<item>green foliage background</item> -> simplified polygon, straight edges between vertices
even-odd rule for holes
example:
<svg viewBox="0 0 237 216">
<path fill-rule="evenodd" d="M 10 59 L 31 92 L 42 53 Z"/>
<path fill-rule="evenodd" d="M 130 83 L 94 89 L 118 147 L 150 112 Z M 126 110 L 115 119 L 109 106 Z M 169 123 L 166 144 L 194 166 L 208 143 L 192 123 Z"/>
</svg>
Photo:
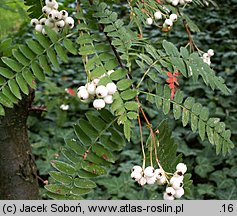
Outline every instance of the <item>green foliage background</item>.
<svg viewBox="0 0 237 216">
<path fill-rule="evenodd" d="M 225 1 L 216 1 L 218 7 L 211 6 L 203 8 L 197 6 L 189 8 L 190 17 L 197 25 L 202 32 L 194 34 L 194 38 L 197 43 L 198 47 L 205 51 L 211 48 L 215 50 L 215 55 L 212 60 L 213 66 L 217 74 L 222 76 L 226 80 L 228 86 L 232 92 L 231 96 L 226 96 L 217 91 L 213 92 L 202 83 L 185 82 L 185 80 L 181 83 L 180 87 L 188 96 L 192 96 L 200 99 L 196 100 L 209 108 L 212 115 L 219 118 L 226 123 L 227 127 L 232 130 L 232 139 L 235 144 L 237 140 L 236 132 L 237 126 L 237 108 L 236 93 L 237 89 L 236 80 L 237 75 L 235 62 L 237 61 L 237 55 L 236 48 L 237 43 L 235 38 L 237 26 L 236 17 L 228 16 L 226 14 L 232 14 L 236 16 L 237 8 L 236 0 L 229 0 Z M 81 62 L 78 62 L 78 58 L 71 55 L 69 59 L 69 63 L 61 65 L 61 70 L 54 74 L 44 83 L 39 83 L 36 93 L 35 105 L 47 105 L 47 112 L 32 114 L 28 121 L 30 139 L 36 159 L 39 175 L 43 179 L 53 181 L 48 174 L 53 169 L 51 165 L 51 160 L 61 158 L 60 150 L 64 147 L 64 139 L 74 138 L 72 127 L 74 122 L 84 115 L 84 111 L 88 109 L 87 105 L 81 103 L 75 98 L 67 94 L 64 89 L 70 87 L 75 88 L 82 85 L 86 82 L 83 68 L 81 68 Z M 178 151 L 184 155 L 184 162 L 188 165 L 188 169 L 192 176 L 193 184 L 189 195 L 184 196 L 184 199 L 237 199 L 237 151 L 235 147 L 231 153 L 224 157 L 220 155 L 216 156 L 215 148 L 206 141 L 201 142 L 200 138 L 197 133 L 193 133 L 189 127 L 183 128 L 180 121 L 174 122 L 168 115 L 169 125 L 173 131 L 173 136 L 175 141 L 178 145 Z M 141 164 L 141 156 L 138 132 L 139 128 L 135 126 L 132 142 L 125 147 L 115 164 L 111 165 L 111 170 L 109 174 L 96 180 L 96 182 L 99 186 L 92 193 L 88 194 L 86 198 L 91 199 L 161 199 L 163 189 L 156 186 L 147 186 L 144 188 L 139 187 L 130 177 L 130 170 L 133 164 Z M 188 39 L 180 22 L 173 29 L 168 35 L 154 29 L 148 29 L 145 36 L 150 37 L 154 40 L 162 38 L 169 40 L 179 45 L 185 45 Z M 151 108 L 151 104 L 147 104 L 146 110 L 155 126 L 164 117 L 161 111 Z M 15 42 L 19 42 L 16 36 L 27 38 L 33 30 L 25 25 L 20 32 L 13 37 L 16 37 Z M 71 108 L 67 111 L 63 111 L 59 108 L 61 104 L 69 104 Z M 41 193 L 43 198 L 47 198 L 45 189 L 41 183 Z M 69 8 L 73 8 L 72 1 L 64 1 L 65 5 L 69 5 Z M 121 16 L 129 16 L 123 13 L 127 10 L 121 10 Z M 149 86 L 149 81 L 145 80 L 146 85 Z"/>
</svg>

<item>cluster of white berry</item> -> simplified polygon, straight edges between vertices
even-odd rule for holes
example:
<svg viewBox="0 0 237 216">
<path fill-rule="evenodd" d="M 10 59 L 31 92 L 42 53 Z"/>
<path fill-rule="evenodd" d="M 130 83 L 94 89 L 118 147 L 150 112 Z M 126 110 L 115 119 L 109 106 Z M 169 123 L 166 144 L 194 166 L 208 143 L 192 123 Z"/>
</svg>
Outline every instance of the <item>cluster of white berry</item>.
<svg viewBox="0 0 237 216">
<path fill-rule="evenodd" d="M 165 19 L 164 23 L 163 24 L 163 28 L 170 28 L 172 27 L 174 22 L 176 22 L 178 17 L 177 15 L 173 13 L 174 14 L 169 15 L 169 18 Z M 162 15 L 161 11 L 156 11 L 154 14 L 154 19 L 156 20 L 160 20 L 162 19 Z M 149 17 L 148 17 L 146 21 L 146 22 L 148 25 L 152 25 L 153 23 L 153 18 Z"/>
<path fill-rule="evenodd" d="M 45 18 L 38 19 L 34 18 L 31 20 L 31 24 L 35 29 L 38 32 L 40 32 L 44 34 L 45 35 L 47 34 L 45 30 L 44 26 L 47 26 L 53 30 L 57 33 L 58 33 L 65 27 L 67 27 L 71 29 L 74 27 L 74 20 L 73 18 L 68 16 L 68 12 L 65 10 L 58 11 L 58 4 L 56 0 L 45 0 L 45 4 L 46 4 L 42 9 L 43 14 L 48 18 L 43 17 Z"/>
<path fill-rule="evenodd" d="M 174 200 L 174 198 L 180 198 L 184 195 L 183 182 L 184 174 L 187 170 L 187 166 L 183 163 L 179 163 L 176 167 L 176 171 L 173 175 L 169 182 L 168 180 L 164 170 L 162 169 L 155 169 L 151 166 L 146 167 L 143 171 L 142 167 L 137 165 L 132 168 L 132 170 L 131 177 L 136 181 L 142 186 L 146 184 L 153 184 L 157 183 L 159 185 L 163 185 L 166 183 L 171 186 L 166 188 L 166 192 L 164 193 L 163 198 L 166 200 Z"/>
<path fill-rule="evenodd" d="M 179 163 L 176 167 L 176 171 L 173 176 L 170 180 L 170 186 L 166 188 L 166 192 L 164 193 L 163 198 L 166 200 L 173 200 L 176 198 L 181 198 L 184 194 L 184 188 L 183 190 L 184 183 L 183 185 L 184 174 L 185 174 L 187 170 L 187 166 L 183 163 Z"/>
<path fill-rule="evenodd" d="M 191 3 L 193 1 L 191 0 L 166 0 L 167 3 L 171 3 L 173 6 L 177 6 L 178 4 L 183 5 L 187 3 Z"/>
<path fill-rule="evenodd" d="M 102 85 L 98 85 L 100 78 L 96 78 L 91 82 L 88 83 L 84 86 L 80 86 L 78 89 L 77 96 L 79 97 L 82 102 L 88 103 L 93 100 L 93 107 L 99 110 L 105 107 L 106 104 L 112 104 L 113 102 L 113 94 L 117 91 L 117 87 L 115 83 L 111 82 L 106 85 L 107 86 Z M 115 71 L 112 70 L 107 73 L 109 75 Z M 105 76 L 104 74 L 101 78 Z"/>
<path fill-rule="evenodd" d="M 211 60 L 210 59 L 213 55 L 214 57 L 214 50 L 213 49 L 209 49 L 206 54 L 205 52 L 202 57 L 203 61 L 209 65 L 211 64 Z"/>
<path fill-rule="evenodd" d="M 141 166 L 135 165 L 132 169 L 131 177 L 136 181 L 142 186 L 143 186 L 146 184 L 154 184 L 156 181 L 159 185 L 163 185 L 167 180 L 165 174 L 165 172 L 161 169 L 155 169 L 151 166 L 146 167 L 144 170 L 143 170 Z"/>
</svg>

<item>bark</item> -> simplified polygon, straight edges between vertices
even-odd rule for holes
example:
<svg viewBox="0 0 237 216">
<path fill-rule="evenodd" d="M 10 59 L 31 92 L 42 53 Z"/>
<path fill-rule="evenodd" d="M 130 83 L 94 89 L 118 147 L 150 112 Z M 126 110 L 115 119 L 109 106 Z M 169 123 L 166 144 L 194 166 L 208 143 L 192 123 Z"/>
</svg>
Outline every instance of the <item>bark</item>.
<svg viewBox="0 0 237 216">
<path fill-rule="evenodd" d="M 27 128 L 27 118 L 29 113 L 29 109 L 33 100 L 33 91 L 29 96 L 25 96 L 13 109 L 6 109 L 6 115 L 0 119 L 0 199 L 5 200 L 11 199 L 15 200 L 24 199 L 39 199 L 39 193 L 36 169 L 36 167 L 32 153 L 31 146 L 28 139 Z"/>
</svg>

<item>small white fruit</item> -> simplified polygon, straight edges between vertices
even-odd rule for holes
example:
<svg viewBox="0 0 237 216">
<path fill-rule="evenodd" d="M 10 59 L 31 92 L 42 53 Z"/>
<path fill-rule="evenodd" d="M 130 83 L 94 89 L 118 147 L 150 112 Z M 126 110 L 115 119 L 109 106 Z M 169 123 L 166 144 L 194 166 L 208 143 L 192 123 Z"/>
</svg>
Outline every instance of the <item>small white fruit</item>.
<svg viewBox="0 0 237 216">
<path fill-rule="evenodd" d="M 174 22 L 176 22 L 178 17 L 177 16 L 176 14 L 172 14 L 168 17 Z"/>
<path fill-rule="evenodd" d="M 170 19 L 166 19 L 164 23 L 165 25 L 170 27 L 173 26 L 173 21 Z"/>
<path fill-rule="evenodd" d="M 32 24 L 30 25 L 34 27 L 39 24 L 40 24 L 39 20 L 35 18 L 33 19 L 32 19 L 30 23 Z"/>
<path fill-rule="evenodd" d="M 47 14 L 45 15 L 49 15 L 49 14 L 52 10 L 50 7 L 46 6 L 45 5 L 42 9 L 42 13 Z"/>
<path fill-rule="evenodd" d="M 47 19 L 46 18 L 42 18 L 41 20 L 40 18 L 40 23 L 41 25 L 45 25 Z"/>
<path fill-rule="evenodd" d="M 148 17 L 146 21 L 147 25 L 152 25 L 153 21 L 152 18 L 149 17 L 149 19 Z"/>
<path fill-rule="evenodd" d="M 51 28 L 53 28 L 55 25 L 53 21 L 49 19 L 48 18 L 45 22 L 45 25 Z"/>
<path fill-rule="evenodd" d="M 48 19 L 55 21 L 54 20 L 53 18 L 54 16 L 57 12 L 57 10 L 51 10 L 48 15 Z"/>
<path fill-rule="evenodd" d="M 100 80 L 100 79 L 97 78 L 92 81 L 96 86 L 97 86 Z"/>
<path fill-rule="evenodd" d="M 81 100 L 85 100 L 89 98 L 89 94 L 86 88 L 82 88 L 78 91 L 77 95 Z"/>
<path fill-rule="evenodd" d="M 187 168 L 186 164 L 182 163 L 178 163 L 180 164 L 177 164 L 176 169 L 177 171 L 181 171 L 184 175 L 185 172 L 186 174 Z"/>
<path fill-rule="evenodd" d="M 147 180 L 147 184 L 151 185 L 155 183 L 156 181 L 156 177 L 154 176 L 150 178 L 147 177 L 146 180 Z"/>
<path fill-rule="evenodd" d="M 179 188 L 179 189 L 175 191 L 174 197 L 177 198 L 181 198 L 184 194 L 184 189 L 183 188 Z"/>
<path fill-rule="evenodd" d="M 103 99 L 95 99 L 93 103 L 93 107 L 97 109 L 98 110 L 99 110 L 105 107 L 105 103 Z"/>
<path fill-rule="evenodd" d="M 182 174 L 182 176 L 176 175 L 175 175 L 170 179 L 170 183 L 171 185 L 175 182 L 183 182 L 183 178 L 184 178 Z"/>
<path fill-rule="evenodd" d="M 56 3 L 56 1 L 54 0 L 45 0 L 46 7 L 47 6 L 52 8 Z"/>
<path fill-rule="evenodd" d="M 65 20 L 65 22 L 66 26 L 68 26 L 71 30 L 74 26 L 74 19 L 71 17 L 67 17 Z"/>
<path fill-rule="evenodd" d="M 173 6 L 177 6 L 179 2 L 179 0 L 173 0 L 172 3 Z"/>
<path fill-rule="evenodd" d="M 181 189 L 179 188 L 183 187 L 183 181 L 175 181 L 172 183 L 172 187 L 176 190 Z"/>
<path fill-rule="evenodd" d="M 65 111 L 69 109 L 69 105 L 62 104 L 60 107 L 60 109 L 64 110 Z"/>
<path fill-rule="evenodd" d="M 163 198 L 165 200 L 174 200 L 174 196 L 171 195 L 171 196 L 166 193 L 164 193 Z"/>
<path fill-rule="evenodd" d="M 131 174 L 131 178 L 136 179 L 134 180 L 138 181 L 142 178 L 142 174 L 139 172 L 132 172 Z"/>
<path fill-rule="evenodd" d="M 144 186 L 145 185 L 147 181 L 145 177 L 141 177 L 143 178 L 139 179 L 138 183 L 142 186 Z"/>
<path fill-rule="evenodd" d="M 143 170 L 141 166 L 135 165 L 134 167 L 133 165 L 132 172 L 138 172 L 142 173 Z"/>
<path fill-rule="evenodd" d="M 96 90 L 96 94 L 99 98 L 103 98 L 107 96 L 108 94 L 108 90 L 105 86 L 101 85 L 97 87 Z"/>
<path fill-rule="evenodd" d="M 53 5 L 52 9 L 58 10 L 59 4 L 56 2 L 54 6 Z"/>
<path fill-rule="evenodd" d="M 186 3 L 185 0 L 179 0 L 179 4 L 182 5 L 184 5 Z"/>
<path fill-rule="evenodd" d="M 155 174 L 155 169 L 151 166 L 149 166 L 145 168 L 144 173 L 145 177 L 153 177 Z"/>
<path fill-rule="evenodd" d="M 164 175 L 161 179 L 157 179 L 157 184 L 160 185 L 164 185 L 165 184 L 167 180 L 165 176 Z"/>
<path fill-rule="evenodd" d="M 175 193 L 175 189 L 172 187 L 167 187 L 166 189 L 166 193 L 171 196 L 173 196 Z"/>
<path fill-rule="evenodd" d="M 213 56 L 214 56 L 214 50 L 213 49 L 209 49 L 207 52 L 207 53 L 210 57 Z"/>
<path fill-rule="evenodd" d="M 58 21 L 62 19 L 62 16 L 60 12 L 56 10 L 54 11 L 56 12 L 54 12 L 52 17 L 54 21 Z"/>
<path fill-rule="evenodd" d="M 104 97 L 104 100 L 106 104 L 112 104 L 113 102 L 113 96 L 112 95 L 108 95 Z"/>
<path fill-rule="evenodd" d="M 65 26 L 65 22 L 62 20 L 61 20 L 57 22 L 56 21 L 55 26 L 58 28 L 63 28 Z"/>
<path fill-rule="evenodd" d="M 156 169 L 155 171 L 155 175 L 157 180 L 162 179 L 165 175 L 163 170 L 161 169 Z"/>
<path fill-rule="evenodd" d="M 62 19 L 66 19 L 68 16 L 68 12 L 65 10 L 61 10 L 60 12 L 62 16 Z"/>
<path fill-rule="evenodd" d="M 42 25 L 38 24 L 35 26 L 35 30 L 38 32 L 42 33 L 43 27 Z"/>
<path fill-rule="evenodd" d="M 113 94 L 117 91 L 117 87 L 115 83 L 111 82 L 112 83 L 108 83 L 106 86 L 107 90 L 108 90 L 108 94 L 112 95 Z"/>
<path fill-rule="evenodd" d="M 94 83 L 88 83 L 86 86 L 87 90 L 90 95 L 95 95 L 95 93 L 96 87 Z"/>
<path fill-rule="evenodd" d="M 155 19 L 158 20 L 162 19 L 162 15 L 160 11 L 156 11 L 154 14 Z"/>
<path fill-rule="evenodd" d="M 202 57 L 204 59 L 209 59 L 211 57 L 207 54 L 209 53 L 204 53 Z"/>
<path fill-rule="evenodd" d="M 56 26 L 51 29 L 57 33 L 57 34 L 62 30 Z"/>
</svg>

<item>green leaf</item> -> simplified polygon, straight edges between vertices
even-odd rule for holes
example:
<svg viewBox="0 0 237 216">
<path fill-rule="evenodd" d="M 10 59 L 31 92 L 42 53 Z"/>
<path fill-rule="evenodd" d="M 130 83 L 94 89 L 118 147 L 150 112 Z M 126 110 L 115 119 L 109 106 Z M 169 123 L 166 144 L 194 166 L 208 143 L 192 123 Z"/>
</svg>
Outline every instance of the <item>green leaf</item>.
<svg viewBox="0 0 237 216">
<path fill-rule="evenodd" d="M 200 119 L 198 123 L 198 128 L 200 137 L 202 141 L 204 140 L 205 136 L 206 129 L 206 125 L 204 121 Z"/>
<path fill-rule="evenodd" d="M 43 27 L 45 28 L 47 35 L 50 39 L 52 42 L 52 43 L 56 43 L 59 39 L 59 37 L 57 33 L 47 26 Z"/>
<path fill-rule="evenodd" d="M 33 72 L 35 76 L 38 80 L 43 81 L 45 80 L 45 76 L 43 71 L 39 65 L 35 62 L 32 62 L 31 67 Z"/>
<path fill-rule="evenodd" d="M 134 99 L 137 94 L 136 90 L 125 90 L 127 91 L 123 91 L 121 94 L 121 98 L 124 100 L 129 100 Z"/>
<path fill-rule="evenodd" d="M 65 195 L 70 193 L 70 189 L 67 187 L 63 185 L 49 184 L 50 185 L 45 185 L 46 190 L 47 190 L 53 193 L 58 194 Z"/>
<path fill-rule="evenodd" d="M 30 62 L 29 59 L 26 58 L 19 50 L 15 49 L 12 51 L 13 56 L 15 57 L 17 61 L 21 63 L 25 66 L 28 66 Z"/>
<path fill-rule="evenodd" d="M 183 100 L 184 96 L 184 93 L 182 91 L 178 90 L 175 94 L 174 101 L 177 103 L 181 104 Z"/>
<path fill-rule="evenodd" d="M 116 81 L 121 79 L 125 77 L 127 73 L 127 71 L 123 69 L 118 69 L 120 70 L 117 70 L 110 75 L 110 77 L 111 79 Z"/>
<path fill-rule="evenodd" d="M 77 136 L 80 141 L 83 145 L 90 145 L 92 141 L 88 135 L 90 135 L 84 132 L 83 131 L 79 125 L 74 125 L 74 129 Z"/>
<path fill-rule="evenodd" d="M 22 52 L 24 56 L 30 60 L 33 60 L 34 59 L 36 55 L 25 45 L 20 45 L 19 48 L 21 52 Z"/>
<path fill-rule="evenodd" d="M 19 101 L 17 97 L 16 99 L 16 97 L 11 91 L 9 87 L 10 86 L 5 85 L 2 89 L 2 92 L 12 103 L 17 104 Z"/>
<path fill-rule="evenodd" d="M 49 48 L 50 44 L 50 43 L 47 37 L 46 38 L 43 34 L 36 32 L 35 31 L 34 35 L 38 41 L 41 45 L 43 47 L 46 49 Z"/>
<path fill-rule="evenodd" d="M 128 101 L 130 102 L 126 102 L 124 105 L 127 110 L 138 110 L 138 103 L 134 101 Z"/>
<path fill-rule="evenodd" d="M 74 44 L 70 39 L 66 38 L 63 40 L 63 43 L 66 49 L 71 53 L 75 55 L 79 54 L 78 53 L 77 49 L 74 47 Z"/>
<path fill-rule="evenodd" d="M 114 163 L 115 159 L 114 161 L 114 157 L 112 153 L 106 148 L 102 145 L 98 143 L 94 144 L 92 147 L 92 151 L 97 155 L 100 157 L 101 157 L 105 160 L 109 162 Z"/>
<path fill-rule="evenodd" d="M 25 80 L 30 87 L 34 89 L 36 88 L 36 84 L 35 79 L 33 75 L 29 69 L 27 68 L 25 68 L 22 73 L 23 76 Z"/>
<path fill-rule="evenodd" d="M 63 48 L 59 43 L 56 43 L 55 45 L 55 49 L 57 54 L 61 59 L 62 61 L 67 63 L 68 61 L 68 57 Z"/>
<path fill-rule="evenodd" d="M 52 74 L 51 67 L 49 66 L 47 57 L 45 55 L 41 55 L 40 57 L 39 55 L 39 62 L 40 66 L 46 73 L 51 74 Z"/>
<path fill-rule="evenodd" d="M 56 69 L 60 69 L 60 66 L 58 62 L 57 57 L 54 50 L 51 48 L 50 47 L 47 51 L 47 55 L 50 61 Z"/>
<path fill-rule="evenodd" d="M 95 188 L 96 186 L 96 185 L 93 181 L 86 179 L 77 178 L 75 179 L 74 180 L 74 185 L 77 187 L 82 188 L 86 188 L 90 189 L 91 188 Z"/>
<path fill-rule="evenodd" d="M 12 79 L 8 81 L 8 85 L 12 93 L 20 100 L 22 99 L 21 94 L 19 90 L 19 88 L 16 81 L 13 79 Z"/>
<path fill-rule="evenodd" d="M 13 104 L 3 93 L 0 93 L 0 104 L 4 105 L 4 106 L 9 108 L 13 108 L 14 105 Z"/>
<path fill-rule="evenodd" d="M 184 108 L 183 107 L 182 119 L 182 123 L 184 127 L 188 124 L 189 120 L 189 110 L 188 110 Z"/>
<path fill-rule="evenodd" d="M 200 117 L 203 121 L 207 121 L 209 116 L 209 109 L 205 107 L 202 107 L 200 114 Z"/>
<path fill-rule="evenodd" d="M 65 185 L 68 185 L 72 183 L 73 181 L 72 177 L 64 174 L 60 172 L 52 171 L 48 173 L 50 174 L 50 176 L 56 181 L 61 183 Z"/>
<path fill-rule="evenodd" d="M 164 39 L 162 44 L 167 54 L 167 55 L 171 56 L 178 57 L 180 56 L 179 52 L 175 45 L 170 42 L 169 42 L 165 40 Z"/>
<path fill-rule="evenodd" d="M 186 109 L 191 109 L 195 101 L 194 102 L 194 98 L 190 97 L 186 98 L 186 100 L 184 102 L 184 107 L 188 108 Z"/>
<path fill-rule="evenodd" d="M 14 75 L 14 74 L 10 69 L 6 68 L 0 67 L 0 76 L 1 74 L 4 78 L 5 77 L 9 79 L 12 79 Z"/>
<path fill-rule="evenodd" d="M 181 116 L 181 107 L 179 105 L 175 104 L 173 106 L 173 111 L 175 120 L 179 119 Z"/>
<path fill-rule="evenodd" d="M 98 176 L 101 175 L 103 175 L 107 173 L 107 171 L 102 167 L 98 165 L 91 163 L 90 163 L 86 161 L 82 161 L 81 166 L 82 164 L 82 167 L 85 171 L 90 172 Z"/>
<path fill-rule="evenodd" d="M 214 141 L 214 133 L 213 128 L 212 128 L 207 125 L 206 128 L 207 135 L 210 143 L 212 144 L 216 143 Z"/>
<path fill-rule="evenodd" d="M 198 125 L 198 117 L 192 113 L 191 114 L 191 128 L 194 133 L 197 131 Z"/>
<path fill-rule="evenodd" d="M 14 71 L 16 72 L 20 72 L 22 68 L 22 65 L 17 62 L 14 60 L 10 58 L 6 57 L 3 57 L 1 58 L 4 63 Z"/>
<path fill-rule="evenodd" d="M 0 105 L 0 116 L 5 116 L 5 111 L 1 104 Z"/>
<path fill-rule="evenodd" d="M 124 122 L 124 132 L 125 138 L 129 141 L 130 141 L 131 135 L 131 122 L 127 120 Z"/>
<path fill-rule="evenodd" d="M 123 91 L 131 87 L 131 86 L 133 82 L 133 80 L 125 79 L 121 80 L 117 83 L 117 88 L 121 91 Z"/>
<path fill-rule="evenodd" d="M 26 43 L 28 46 L 35 54 L 39 55 L 43 54 L 44 50 L 40 44 L 32 39 L 28 39 L 27 38 Z"/>
<path fill-rule="evenodd" d="M 51 163 L 53 167 L 57 169 L 59 171 L 65 174 L 70 175 L 74 175 L 76 172 L 75 168 L 71 165 L 67 163 L 60 161 L 52 161 Z"/>
<path fill-rule="evenodd" d="M 21 73 L 17 73 L 16 78 L 17 83 L 23 93 L 27 95 L 29 94 L 29 90 L 26 82 Z"/>
</svg>

